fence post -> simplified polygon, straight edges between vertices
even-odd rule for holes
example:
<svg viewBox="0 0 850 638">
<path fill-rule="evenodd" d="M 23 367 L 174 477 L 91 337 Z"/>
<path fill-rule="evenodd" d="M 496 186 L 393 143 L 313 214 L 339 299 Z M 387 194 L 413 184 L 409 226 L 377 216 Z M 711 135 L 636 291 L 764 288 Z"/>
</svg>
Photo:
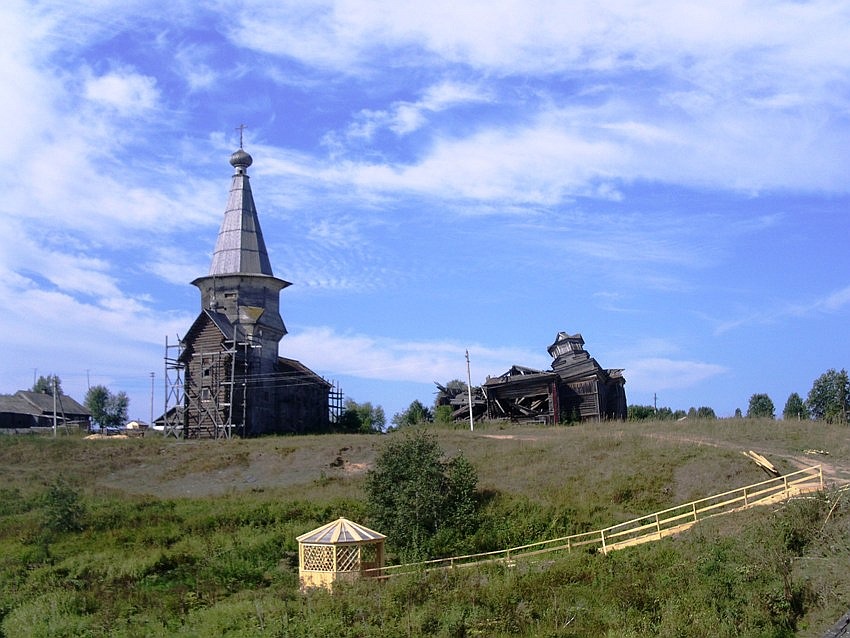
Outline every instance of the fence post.
<svg viewBox="0 0 850 638">
<path fill-rule="evenodd" d="M 569 553 L 571 553 L 571 540 L 568 536 L 567 541 L 568 554 Z"/>
<path fill-rule="evenodd" d="M 696 505 L 696 501 L 692 502 L 692 506 L 694 522 L 698 522 L 698 519 Z"/>
<path fill-rule="evenodd" d="M 820 490 L 823 491 L 824 487 L 823 474 L 822 465 L 819 465 L 818 468 Z"/>
<path fill-rule="evenodd" d="M 661 539 L 661 529 L 660 525 L 659 516 L 657 512 L 655 515 L 655 519 L 656 527 L 658 535 L 658 538 Z"/>
<path fill-rule="evenodd" d="M 607 554 L 607 549 L 605 539 L 604 529 L 600 531 L 602 547 L 603 554 Z"/>
<path fill-rule="evenodd" d="M 743 489 L 744 500 L 745 506 L 748 506 L 748 496 L 747 489 L 745 486 Z"/>
<path fill-rule="evenodd" d="M 784 488 L 785 496 L 786 499 L 790 498 L 790 495 L 788 483 L 787 476 L 783 476 L 783 484 Z"/>
</svg>

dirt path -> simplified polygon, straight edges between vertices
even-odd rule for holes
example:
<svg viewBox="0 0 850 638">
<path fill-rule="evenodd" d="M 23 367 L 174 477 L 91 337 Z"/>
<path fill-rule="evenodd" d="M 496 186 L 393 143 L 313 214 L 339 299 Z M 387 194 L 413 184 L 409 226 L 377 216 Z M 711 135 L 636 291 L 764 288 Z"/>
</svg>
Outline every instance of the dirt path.
<svg viewBox="0 0 850 638">
<path fill-rule="evenodd" d="M 828 485 L 842 486 L 850 483 L 850 462 L 842 459 L 834 459 L 827 453 L 821 450 L 812 450 L 807 453 L 791 454 L 774 446 L 768 445 L 755 446 L 757 452 L 769 458 L 786 460 L 797 469 L 801 469 L 821 464 L 824 477 L 824 482 Z M 707 446 L 735 451 L 745 451 L 739 443 L 703 437 L 665 433 L 640 433 L 644 436 L 658 440 L 695 444 L 699 446 Z"/>
</svg>

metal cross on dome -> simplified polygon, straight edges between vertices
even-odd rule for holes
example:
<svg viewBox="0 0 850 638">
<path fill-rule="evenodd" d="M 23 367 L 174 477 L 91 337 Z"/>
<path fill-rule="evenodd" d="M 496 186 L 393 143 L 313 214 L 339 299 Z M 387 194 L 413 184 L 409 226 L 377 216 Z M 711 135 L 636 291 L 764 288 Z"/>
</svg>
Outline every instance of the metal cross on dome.
<svg viewBox="0 0 850 638">
<path fill-rule="evenodd" d="M 239 131 L 240 137 L 239 148 L 243 150 L 243 137 L 244 129 L 247 128 L 245 124 L 241 124 L 235 129 Z"/>
</svg>

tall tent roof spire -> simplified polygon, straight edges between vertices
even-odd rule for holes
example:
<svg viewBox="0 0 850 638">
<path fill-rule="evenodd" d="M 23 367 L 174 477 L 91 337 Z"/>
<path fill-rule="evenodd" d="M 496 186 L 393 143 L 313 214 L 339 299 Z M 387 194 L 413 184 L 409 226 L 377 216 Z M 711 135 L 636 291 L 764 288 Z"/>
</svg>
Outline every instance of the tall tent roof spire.
<svg viewBox="0 0 850 638">
<path fill-rule="evenodd" d="M 246 169 L 252 165 L 253 157 L 241 148 L 231 155 L 230 162 L 235 169 L 224 219 L 220 228 L 210 268 L 209 275 L 246 274 L 257 274 L 273 276 L 271 265 L 263 237 Z"/>
</svg>

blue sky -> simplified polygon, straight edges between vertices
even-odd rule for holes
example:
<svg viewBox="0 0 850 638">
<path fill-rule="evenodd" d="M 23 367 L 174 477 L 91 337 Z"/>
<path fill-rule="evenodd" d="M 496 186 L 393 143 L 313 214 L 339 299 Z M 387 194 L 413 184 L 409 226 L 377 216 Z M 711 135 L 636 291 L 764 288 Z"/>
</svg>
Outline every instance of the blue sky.
<svg viewBox="0 0 850 638">
<path fill-rule="evenodd" d="M 548 368 L 546 348 L 560 331 L 583 333 L 589 352 L 606 368 L 625 368 L 627 402 L 683 408 L 709 406 L 729 417 L 755 393 L 769 393 L 779 414 L 790 392 L 804 396 L 824 370 L 850 366 L 847 330 L 850 304 L 850 6 L 845 1 L 779 2 L 427 2 L 145 2 L 141 1 L 10 2 L 0 7 L 0 50 L 2 169 L 0 280 L 0 393 L 30 387 L 35 374 L 59 374 L 67 391 L 81 400 L 89 382 L 131 395 L 130 417 L 149 419 L 153 371 L 156 412 L 162 407 L 164 341 L 185 333 L 200 308 L 199 292 L 188 283 L 207 272 L 232 173 L 228 160 L 243 122 L 254 194 L 275 274 L 294 284 L 280 295 L 288 331 L 280 354 L 298 359 L 341 386 L 347 397 L 382 405 L 389 417 L 416 399 L 432 402 L 435 382 L 465 377 L 467 348 L 476 385 L 516 364 Z"/>
</svg>

